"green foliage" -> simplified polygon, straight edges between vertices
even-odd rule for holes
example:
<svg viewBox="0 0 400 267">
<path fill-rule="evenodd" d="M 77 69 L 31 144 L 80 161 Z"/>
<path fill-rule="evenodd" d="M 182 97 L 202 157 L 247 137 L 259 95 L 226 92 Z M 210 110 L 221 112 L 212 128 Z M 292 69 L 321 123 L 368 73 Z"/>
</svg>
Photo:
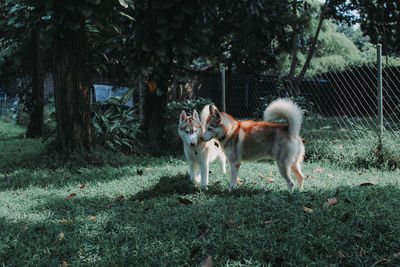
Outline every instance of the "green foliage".
<svg viewBox="0 0 400 267">
<path fill-rule="evenodd" d="M 156 82 L 159 86 L 164 85 L 162 93 L 166 93 L 166 86 L 171 80 L 180 81 L 185 80 L 186 72 L 192 69 L 191 64 L 194 59 L 205 53 L 205 47 L 209 41 L 207 37 L 210 35 L 208 24 L 205 24 L 203 19 L 208 4 L 200 1 L 184 1 L 143 0 L 135 2 L 134 18 L 139 22 L 135 26 L 135 48 L 132 54 L 133 58 L 126 68 L 127 71 L 134 71 L 144 79 L 148 79 Z"/>
<path fill-rule="evenodd" d="M 397 143 L 399 138 L 387 132 L 383 141 L 383 146 L 381 150 L 378 149 L 378 142 L 370 137 L 361 138 L 356 140 L 314 140 L 306 144 L 306 156 L 309 161 L 317 161 L 326 160 L 344 168 L 357 169 L 366 169 L 377 168 L 391 170 L 400 168 L 400 149 Z"/>
<path fill-rule="evenodd" d="M 0 203 L 0 235 L 1 241 L 0 257 L 4 266 L 61 266 L 67 264 L 71 266 L 197 266 L 207 255 L 211 256 L 215 266 L 370 266 L 387 259 L 390 265 L 396 266 L 400 264 L 398 255 L 400 230 L 399 187 L 399 171 L 353 170 L 343 169 L 331 163 L 321 161 L 303 163 L 303 173 L 309 175 L 305 182 L 305 193 L 287 192 L 285 181 L 280 175 L 276 163 L 264 162 L 243 163 L 239 173 L 242 183 L 236 190 L 229 191 L 229 177 L 220 172 L 215 163 L 211 165 L 209 190 L 201 191 L 189 181 L 187 163 L 180 158 L 166 157 L 159 158 L 129 157 L 99 147 L 93 152 L 76 153 L 70 152 L 62 154 L 46 151 L 41 140 L 15 139 L 14 134 L 0 141 Z M 327 199 L 336 197 L 337 204 L 328 206 Z M 304 212 L 303 206 L 313 209 L 312 213 Z M 17 127 L 8 124 L 3 127 L 0 123 L 0 129 Z M 262 176 L 273 178 L 275 182 L 268 182 Z M 359 186 L 366 183 L 370 186 Z"/>
<path fill-rule="evenodd" d="M 165 119 L 169 121 L 174 120 L 179 121 L 179 116 L 182 110 L 184 110 L 188 114 L 192 114 L 193 110 L 196 110 L 200 113 L 204 106 L 208 104 L 213 104 L 211 100 L 212 99 L 200 98 L 202 97 L 195 99 L 190 99 L 183 101 L 178 102 L 176 101 L 169 102 L 167 105 L 167 111 L 166 109 Z"/>
<path fill-rule="evenodd" d="M 398 1 L 392 0 L 352 0 L 351 3 L 353 9 L 358 10 L 359 17 L 356 21 L 359 22 L 364 35 L 369 36 L 372 44 L 383 44 L 383 53 L 386 55 L 398 55 L 400 51 L 398 43 L 400 34 L 399 31 L 399 22 L 398 18 L 400 14 L 400 8 Z"/>
<path fill-rule="evenodd" d="M 135 107 L 129 107 L 122 104 L 121 100 L 117 98 L 111 98 L 104 102 L 97 102 L 91 105 L 91 109 L 93 114 L 92 123 L 94 131 L 94 135 L 98 143 L 106 146 L 114 150 L 119 150 L 127 153 L 131 153 L 140 146 L 140 142 L 138 136 L 140 134 L 139 123 L 139 117 Z"/>
<path fill-rule="evenodd" d="M 288 97 L 301 108 L 305 117 L 310 117 L 314 115 L 314 103 L 311 101 L 302 96 L 297 96 L 299 97 Z M 270 95 L 268 96 L 259 98 L 258 105 L 254 113 L 253 114 L 254 118 L 258 119 L 263 118 L 263 115 L 265 110 L 271 102 L 279 98 L 279 96 L 275 95 Z"/>
</svg>

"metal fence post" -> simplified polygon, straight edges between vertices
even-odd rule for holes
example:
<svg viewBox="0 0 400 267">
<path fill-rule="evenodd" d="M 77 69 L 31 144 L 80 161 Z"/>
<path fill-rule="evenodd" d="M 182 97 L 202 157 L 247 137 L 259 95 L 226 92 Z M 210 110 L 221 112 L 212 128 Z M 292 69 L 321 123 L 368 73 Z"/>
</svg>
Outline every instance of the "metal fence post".
<svg viewBox="0 0 400 267">
<path fill-rule="evenodd" d="M 222 67 L 221 70 L 221 79 L 222 85 L 221 83 L 222 87 L 222 111 L 225 112 L 226 112 L 226 91 L 225 74 L 225 67 Z"/>
<path fill-rule="evenodd" d="M 378 152 L 381 156 L 382 145 L 383 129 L 383 105 L 382 84 L 382 45 L 378 43 L 377 48 L 377 79 L 378 99 L 378 116 L 379 124 L 378 145 Z"/>
<path fill-rule="evenodd" d="M 138 104 L 139 108 L 140 120 L 140 124 L 144 123 L 143 122 L 144 113 L 143 108 L 144 95 L 143 88 L 142 84 L 140 80 L 138 80 L 138 84 L 139 98 Z M 133 93 L 132 96 L 133 98 Z M 133 104 L 133 101 L 132 102 Z"/>
<path fill-rule="evenodd" d="M 6 117 L 7 113 L 7 95 L 5 92 L 4 103 L 4 117 Z"/>
</svg>

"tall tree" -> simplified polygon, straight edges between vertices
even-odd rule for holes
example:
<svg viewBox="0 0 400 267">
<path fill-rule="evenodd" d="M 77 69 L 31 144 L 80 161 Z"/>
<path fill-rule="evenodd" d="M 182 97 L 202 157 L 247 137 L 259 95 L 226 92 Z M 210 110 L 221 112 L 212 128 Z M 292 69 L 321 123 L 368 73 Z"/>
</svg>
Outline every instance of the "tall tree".
<svg viewBox="0 0 400 267">
<path fill-rule="evenodd" d="M 43 137 L 44 131 L 44 86 L 43 67 L 41 45 L 40 28 L 37 24 L 32 30 L 30 39 L 31 61 L 32 68 L 31 73 L 32 96 L 31 101 L 31 110 L 30 119 L 26 135 L 28 138 L 32 138 Z"/>
<path fill-rule="evenodd" d="M 12 65 L 6 73 L 14 80 L 30 76 L 30 89 L 29 93 L 24 87 L 19 93 L 25 106 L 30 114 L 30 119 L 26 135 L 27 137 L 34 138 L 43 136 L 43 119 L 44 99 L 43 78 L 42 69 L 44 58 L 41 52 L 41 32 L 42 20 L 40 15 L 29 5 L 29 1 L 5 1 L 0 9 L 9 11 L 4 15 L 8 22 L 1 25 L 6 39 L 9 47 L 5 50 L 11 51 L 6 56 L 14 61 Z"/>
<path fill-rule="evenodd" d="M 372 43 L 376 44 L 380 43 L 383 44 L 383 51 L 385 55 L 400 55 L 400 5 L 398 0 L 351 0 L 352 8 L 358 11 L 359 17 L 358 21 L 365 36 L 369 36 Z"/>
<path fill-rule="evenodd" d="M 204 19 L 205 8 L 203 2 L 199 0 L 194 1 L 174 0 L 176 1 L 153 0 L 139 0 L 135 2 L 135 16 L 136 21 L 135 29 L 134 52 L 131 62 L 132 69 L 136 70 L 135 74 L 147 81 L 144 103 L 144 122 L 143 129 L 149 140 L 163 140 L 165 137 L 164 132 L 165 120 L 163 120 L 164 110 L 166 106 L 167 94 L 168 88 L 174 80 L 182 80 L 194 59 L 200 56 L 206 46 L 207 40 L 207 28 Z"/>
</svg>

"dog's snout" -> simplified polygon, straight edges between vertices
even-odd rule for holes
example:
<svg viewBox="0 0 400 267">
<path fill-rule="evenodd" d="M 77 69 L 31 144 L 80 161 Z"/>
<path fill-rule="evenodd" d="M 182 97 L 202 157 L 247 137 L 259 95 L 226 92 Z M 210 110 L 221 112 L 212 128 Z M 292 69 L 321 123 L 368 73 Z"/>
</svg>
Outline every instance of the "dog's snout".
<svg viewBox="0 0 400 267">
<path fill-rule="evenodd" d="M 191 146 L 195 146 L 196 144 L 193 142 L 190 143 Z"/>
</svg>

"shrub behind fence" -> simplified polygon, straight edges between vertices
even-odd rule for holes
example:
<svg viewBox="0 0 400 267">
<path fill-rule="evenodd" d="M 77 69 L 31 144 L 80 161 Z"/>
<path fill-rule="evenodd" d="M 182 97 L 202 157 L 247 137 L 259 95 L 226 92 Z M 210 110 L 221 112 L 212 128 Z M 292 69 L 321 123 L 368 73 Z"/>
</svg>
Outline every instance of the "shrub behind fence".
<svg viewBox="0 0 400 267">
<path fill-rule="evenodd" d="M 378 70 L 376 64 L 367 64 L 362 66 L 347 66 L 340 70 L 327 68 L 326 72 L 307 77 L 297 85 L 295 81 L 291 81 L 278 77 L 262 77 L 254 75 L 226 75 L 226 112 L 238 119 L 262 119 L 262 112 L 267 104 L 277 97 L 292 97 L 306 112 L 306 117 L 303 124 L 306 129 L 321 130 L 325 129 L 332 132 L 332 139 L 352 139 L 368 137 L 376 139 L 380 129 L 378 99 Z M 382 70 L 382 92 L 383 128 L 386 135 L 400 140 L 400 66 L 385 66 Z M 198 77 L 198 86 L 194 89 L 197 97 L 210 97 L 218 107 L 222 108 L 221 97 L 221 74 L 203 74 Z M 308 136 L 308 131 L 302 134 Z"/>
</svg>

